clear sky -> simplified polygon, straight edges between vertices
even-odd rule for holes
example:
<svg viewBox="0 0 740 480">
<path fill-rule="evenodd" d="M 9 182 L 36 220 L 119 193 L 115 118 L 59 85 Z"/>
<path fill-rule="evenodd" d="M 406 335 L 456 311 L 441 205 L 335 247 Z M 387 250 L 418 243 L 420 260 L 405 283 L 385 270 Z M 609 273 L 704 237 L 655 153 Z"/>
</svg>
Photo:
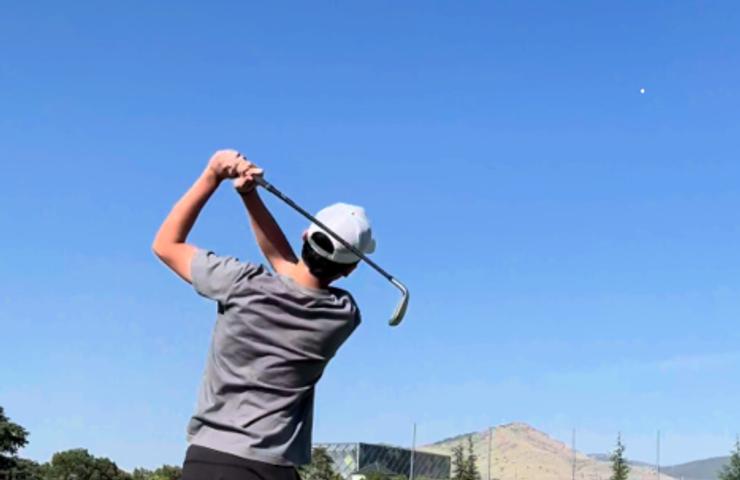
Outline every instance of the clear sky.
<svg viewBox="0 0 740 480">
<path fill-rule="evenodd" d="M 153 234 L 171 206 L 197 176 L 215 149 L 237 147 L 265 168 L 270 180 L 312 211 L 338 200 L 365 205 L 379 237 L 375 260 L 410 285 L 413 299 L 405 323 L 395 330 L 385 326 L 396 300 L 396 290 L 366 266 L 342 285 L 354 292 L 364 312 L 364 324 L 340 351 L 318 386 L 315 441 L 373 441 L 409 445 L 412 421 L 418 421 L 420 444 L 503 422 L 523 421 L 566 441 L 577 427 L 580 451 L 608 451 L 621 430 L 631 457 L 652 461 L 656 429 L 664 431 L 663 460 L 669 464 L 728 452 L 740 427 L 740 226 L 740 116 L 740 4 L 731 1 L 507 2 L 102 2 L 72 2 L 5 2 L 0 19 L 0 150 L 3 184 L 0 194 L 0 405 L 32 434 L 24 455 L 42 461 L 58 450 L 83 446 L 128 468 L 180 462 L 216 308 L 160 265 L 149 251 Z M 226 184 L 205 209 L 190 239 L 198 245 L 247 260 L 261 261 L 238 199 Z M 267 200 L 296 247 L 305 222 L 283 204 Z"/>
</svg>

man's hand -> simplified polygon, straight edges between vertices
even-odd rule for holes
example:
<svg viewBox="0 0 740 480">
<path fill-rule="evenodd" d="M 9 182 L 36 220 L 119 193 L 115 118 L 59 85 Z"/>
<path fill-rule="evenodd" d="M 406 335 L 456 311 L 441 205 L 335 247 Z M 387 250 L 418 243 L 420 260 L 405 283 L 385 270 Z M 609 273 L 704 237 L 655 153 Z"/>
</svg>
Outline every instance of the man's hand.
<svg viewBox="0 0 740 480">
<path fill-rule="evenodd" d="M 233 181 L 235 189 L 242 195 L 252 192 L 256 186 L 255 178 L 263 175 L 264 171 L 243 157 L 241 168 L 242 172 Z"/>
<path fill-rule="evenodd" d="M 245 173 L 250 165 L 242 154 L 234 150 L 219 150 L 213 155 L 209 161 L 207 170 L 217 178 L 218 182 L 228 178 L 235 178 L 239 177 Z"/>
</svg>

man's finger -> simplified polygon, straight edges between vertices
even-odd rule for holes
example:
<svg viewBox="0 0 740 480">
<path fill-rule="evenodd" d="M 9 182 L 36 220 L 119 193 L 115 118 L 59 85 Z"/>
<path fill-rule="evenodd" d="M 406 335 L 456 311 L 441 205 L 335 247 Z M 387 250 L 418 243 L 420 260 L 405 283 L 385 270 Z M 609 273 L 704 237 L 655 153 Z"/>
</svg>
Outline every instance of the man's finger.
<svg viewBox="0 0 740 480">
<path fill-rule="evenodd" d="M 241 161 L 239 167 L 239 174 L 243 174 L 247 172 L 256 168 L 256 166 L 252 163 L 248 161 Z"/>
<path fill-rule="evenodd" d="M 239 161 L 238 163 L 234 165 L 234 172 L 236 176 L 241 176 L 246 172 L 248 171 L 248 167 L 245 165 L 243 161 Z"/>
</svg>

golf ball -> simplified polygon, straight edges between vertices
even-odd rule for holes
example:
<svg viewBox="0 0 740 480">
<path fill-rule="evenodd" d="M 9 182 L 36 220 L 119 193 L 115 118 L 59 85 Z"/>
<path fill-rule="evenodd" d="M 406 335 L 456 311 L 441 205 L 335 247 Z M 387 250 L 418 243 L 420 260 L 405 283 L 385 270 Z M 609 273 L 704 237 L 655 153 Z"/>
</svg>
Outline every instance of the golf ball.
<svg viewBox="0 0 740 480">
<path fill-rule="evenodd" d="M 645 94 L 646 91 L 645 88 L 640 88 L 640 92 L 641 94 Z"/>
</svg>

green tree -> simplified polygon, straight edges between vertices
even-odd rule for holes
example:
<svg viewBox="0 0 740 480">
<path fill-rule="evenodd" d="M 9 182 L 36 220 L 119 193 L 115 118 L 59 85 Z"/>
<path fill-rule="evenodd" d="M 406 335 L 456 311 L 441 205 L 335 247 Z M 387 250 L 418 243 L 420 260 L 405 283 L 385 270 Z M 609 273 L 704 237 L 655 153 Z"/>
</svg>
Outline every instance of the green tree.
<svg viewBox="0 0 740 480">
<path fill-rule="evenodd" d="M 730 460 L 728 465 L 725 465 L 719 475 L 719 480 L 740 480 L 740 436 L 736 441 L 735 448 L 731 455 Z"/>
<path fill-rule="evenodd" d="M 131 480 L 150 480 L 154 475 L 154 471 L 143 468 L 135 468 L 131 474 Z"/>
<path fill-rule="evenodd" d="M 313 449 L 311 463 L 300 468 L 300 474 L 303 480 L 342 480 L 342 477 L 335 472 L 333 466 L 333 461 L 325 449 L 320 447 Z"/>
<path fill-rule="evenodd" d="M 142 468 L 135 468 L 131 475 L 131 480 L 179 480 L 182 476 L 182 470 L 179 466 L 164 465 L 154 470 L 150 470 Z"/>
<path fill-rule="evenodd" d="M 464 480 L 480 480 L 481 478 L 480 474 L 477 467 L 477 455 L 475 455 L 474 450 L 472 435 L 468 437 L 468 454 L 465 460 L 464 473 L 465 471 Z"/>
<path fill-rule="evenodd" d="M 46 476 L 45 474 L 46 470 L 45 466 L 31 460 L 22 458 L 17 458 L 13 470 L 14 475 L 11 477 L 16 480 L 45 480 Z"/>
<path fill-rule="evenodd" d="M 163 465 L 154 471 L 154 480 L 179 480 L 182 476 L 182 470 L 180 467 L 171 465 Z"/>
<path fill-rule="evenodd" d="M 466 464 L 464 452 L 464 448 L 462 444 L 459 444 L 452 448 L 452 468 L 453 474 L 451 480 L 465 480 L 466 468 Z"/>
<path fill-rule="evenodd" d="M 107 458 L 95 457 L 89 453 L 86 449 L 73 449 L 54 454 L 48 468 L 46 475 L 51 480 L 130 480 L 131 476 L 118 468 L 116 464 Z"/>
<path fill-rule="evenodd" d="M 11 470 L 18 466 L 19 459 L 15 456 L 19 449 L 25 446 L 28 442 L 28 432 L 21 426 L 11 421 L 5 414 L 3 407 L 0 407 L 0 475 L 7 477 Z"/>
<path fill-rule="evenodd" d="M 621 435 L 619 433 L 616 447 L 610 458 L 612 463 L 612 474 L 609 480 L 628 480 L 630 469 L 624 456 L 625 447 L 621 440 Z"/>
<path fill-rule="evenodd" d="M 28 442 L 28 432 L 21 426 L 13 422 L 5 415 L 4 408 L 0 406 L 0 456 L 7 458 L 15 455 L 19 449 L 25 446 Z"/>
</svg>

